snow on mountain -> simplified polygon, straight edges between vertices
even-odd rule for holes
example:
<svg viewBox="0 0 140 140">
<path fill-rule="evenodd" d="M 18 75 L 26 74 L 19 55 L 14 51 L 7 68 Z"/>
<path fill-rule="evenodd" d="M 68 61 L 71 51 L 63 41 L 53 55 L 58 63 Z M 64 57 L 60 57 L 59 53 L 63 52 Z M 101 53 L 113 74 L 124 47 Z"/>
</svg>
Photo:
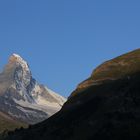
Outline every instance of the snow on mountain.
<svg viewBox="0 0 140 140">
<path fill-rule="evenodd" d="M 32 76 L 30 69 L 26 61 L 18 55 L 17 54 L 13 54 L 9 59 L 9 63 L 5 66 L 4 70 L 0 75 L 0 107 L 1 105 L 0 111 L 6 114 L 7 114 L 13 118 L 29 124 L 34 124 L 44 120 L 52 115 L 61 109 L 62 105 L 65 103 L 66 99 L 63 97 L 57 94 L 48 88 L 44 86 L 39 84 Z"/>
</svg>

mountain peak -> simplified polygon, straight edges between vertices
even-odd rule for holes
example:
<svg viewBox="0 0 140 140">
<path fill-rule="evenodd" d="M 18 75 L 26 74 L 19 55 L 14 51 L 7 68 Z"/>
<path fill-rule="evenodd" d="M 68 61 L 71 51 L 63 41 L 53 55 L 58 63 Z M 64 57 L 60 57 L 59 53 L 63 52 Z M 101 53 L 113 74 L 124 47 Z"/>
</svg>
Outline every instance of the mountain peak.
<svg viewBox="0 0 140 140">
<path fill-rule="evenodd" d="M 24 61 L 24 59 L 19 55 L 15 53 L 13 53 L 10 57 L 10 59 L 14 59 L 16 61 Z"/>
<path fill-rule="evenodd" d="M 15 54 L 12 54 L 9 58 L 8 64 L 5 67 L 3 73 L 4 73 L 6 77 L 8 77 L 12 80 L 17 81 L 15 82 L 19 81 L 22 81 L 26 87 L 29 84 L 32 76 L 30 69 L 27 62 L 19 55 L 14 53 Z"/>
<path fill-rule="evenodd" d="M 14 62 L 23 63 L 28 63 L 19 55 L 14 53 L 10 56 L 9 61 L 9 62 L 13 62 L 12 63 Z"/>
<path fill-rule="evenodd" d="M 27 123 L 28 124 L 33 124 L 42 121 L 55 113 L 60 110 L 62 106 L 65 101 L 65 99 L 59 95 L 56 94 L 52 91 L 44 86 L 40 85 L 32 76 L 31 71 L 29 67 L 27 62 L 19 55 L 14 53 L 10 56 L 8 64 L 5 67 L 3 71 L 0 75 L 0 103 L 1 109 L 0 107 L 0 112 L 3 112 L 7 114 L 16 120 Z"/>
<path fill-rule="evenodd" d="M 28 63 L 19 55 L 15 53 L 14 53 L 10 56 L 8 65 L 9 65 L 13 64 L 11 65 L 15 64 L 16 68 L 18 66 L 22 67 L 24 71 L 30 71 L 29 68 Z"/>
<path fill-rule="evenodd" d="M 21 56 L 15 53 L 13 53 L 12 56 L 19 58 L 21 58 Z"/>
</svg>

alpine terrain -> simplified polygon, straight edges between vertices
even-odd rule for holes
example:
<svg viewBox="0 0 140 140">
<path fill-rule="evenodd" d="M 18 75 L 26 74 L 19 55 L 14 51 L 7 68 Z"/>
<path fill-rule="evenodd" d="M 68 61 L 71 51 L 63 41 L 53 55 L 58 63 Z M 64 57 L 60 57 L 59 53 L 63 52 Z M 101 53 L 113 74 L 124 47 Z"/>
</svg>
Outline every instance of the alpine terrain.
<svg viewBox="0 0 140 140">
<path fill-rule="evenodd" d="M 59 95 L 54 92 L 48 88 L 44 86 L 39 84 L 32 76 L 31 72 L 28 65 L 26 61 L 18 55 L 17 54 L 13 54 L 9 59 L 8 63 L 5 67 L 3 71 L 0 75 L 0 132 L 7 129 L 9 130 L 22 126 L 26 126 L 29 124 L 35 124 L 44 120 L 48 118 L 60 110 L 66 99 Z"/>
<path fill-rule="evenodd" d="M 77 89 L 71 94 L 68 100 L 64 105 L 60 111 L 45 121 L 35 125 L 31 126 L 30 128 L 9 133 L 9 136 L 5 139 L 12 140 L 16 139 L 21 140 L 28 140 L 32 139 L 37 140 L 41 139 L 42 140 L 101 140 L 105 139 L 110 140 L 140 140 L 140 49 L 134 51 L 118 57 L 114 59 L 108 61 L 96 68 L 88 79 L 78 85 Z"/>
</svg>

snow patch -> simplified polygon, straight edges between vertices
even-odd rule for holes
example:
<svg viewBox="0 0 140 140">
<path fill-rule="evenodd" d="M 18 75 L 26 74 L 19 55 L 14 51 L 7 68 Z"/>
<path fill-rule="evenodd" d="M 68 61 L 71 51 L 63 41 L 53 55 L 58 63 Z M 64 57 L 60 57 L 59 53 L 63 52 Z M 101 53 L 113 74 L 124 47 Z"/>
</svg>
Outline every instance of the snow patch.
<svg viewBox="0 0 140 140">
<path fill-rule="evenodd" d="M 23 107 L 32 109 L 37 110 L 43 111 L 44 112 L 48 114 L 48 115 L 52 115 L 61 109 L 61 108 L 62 107 L 58 106 L 52 104 L 48 105 L 48 104 L 43 105 L 45 104 L 32 103 L 26 102 L 28 101 L 18 100 L 14 99 L 15 103 Z"/>
</svg>

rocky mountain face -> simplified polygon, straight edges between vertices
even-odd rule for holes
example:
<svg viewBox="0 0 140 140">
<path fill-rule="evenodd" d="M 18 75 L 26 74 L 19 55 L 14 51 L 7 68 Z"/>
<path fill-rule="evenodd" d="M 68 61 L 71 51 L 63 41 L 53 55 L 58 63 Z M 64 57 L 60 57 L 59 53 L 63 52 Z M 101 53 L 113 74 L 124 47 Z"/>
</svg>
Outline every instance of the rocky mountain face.
<svg viewBox="0 0 140 140">
<path fill-rule="evenodd" d="M 31 138 L 37 140 L 41 138 L 41 140 L 78 140 L 100 140 L 104 139 L 111 140 L 136 140 L 140 139 L 140 85 L 139 87 L 140 79 L 140 49 L 134 51 L 116 58 L 112 60 L 106 62 L 101 65 L 96 69 L 94 71 L 90 78 L 79 85 L 69 98 L 60 111 L 45 121 L 24 130 L 10 133 L 6 140 L 12 140 L 16 139 L 21 140 L 30 140 Z"/>
<path fill-rule="evenodd" d="M 28 65 L 26 61 L 18 55 L 17 54 L 13 54 L 9 59 L 8 63 L 5 67 L 3 71 L 0 75 L 0 113 L 4 114 L 13 120 L 24 123 L 25 124 L 34 124 L 42 121 L 48 118 L 60 110 L 66 99 L 59 95 L 54 92 L 48 88 L 44 86 L 39 84 L 32 76 L 31 72 Z"/>
</svg>

